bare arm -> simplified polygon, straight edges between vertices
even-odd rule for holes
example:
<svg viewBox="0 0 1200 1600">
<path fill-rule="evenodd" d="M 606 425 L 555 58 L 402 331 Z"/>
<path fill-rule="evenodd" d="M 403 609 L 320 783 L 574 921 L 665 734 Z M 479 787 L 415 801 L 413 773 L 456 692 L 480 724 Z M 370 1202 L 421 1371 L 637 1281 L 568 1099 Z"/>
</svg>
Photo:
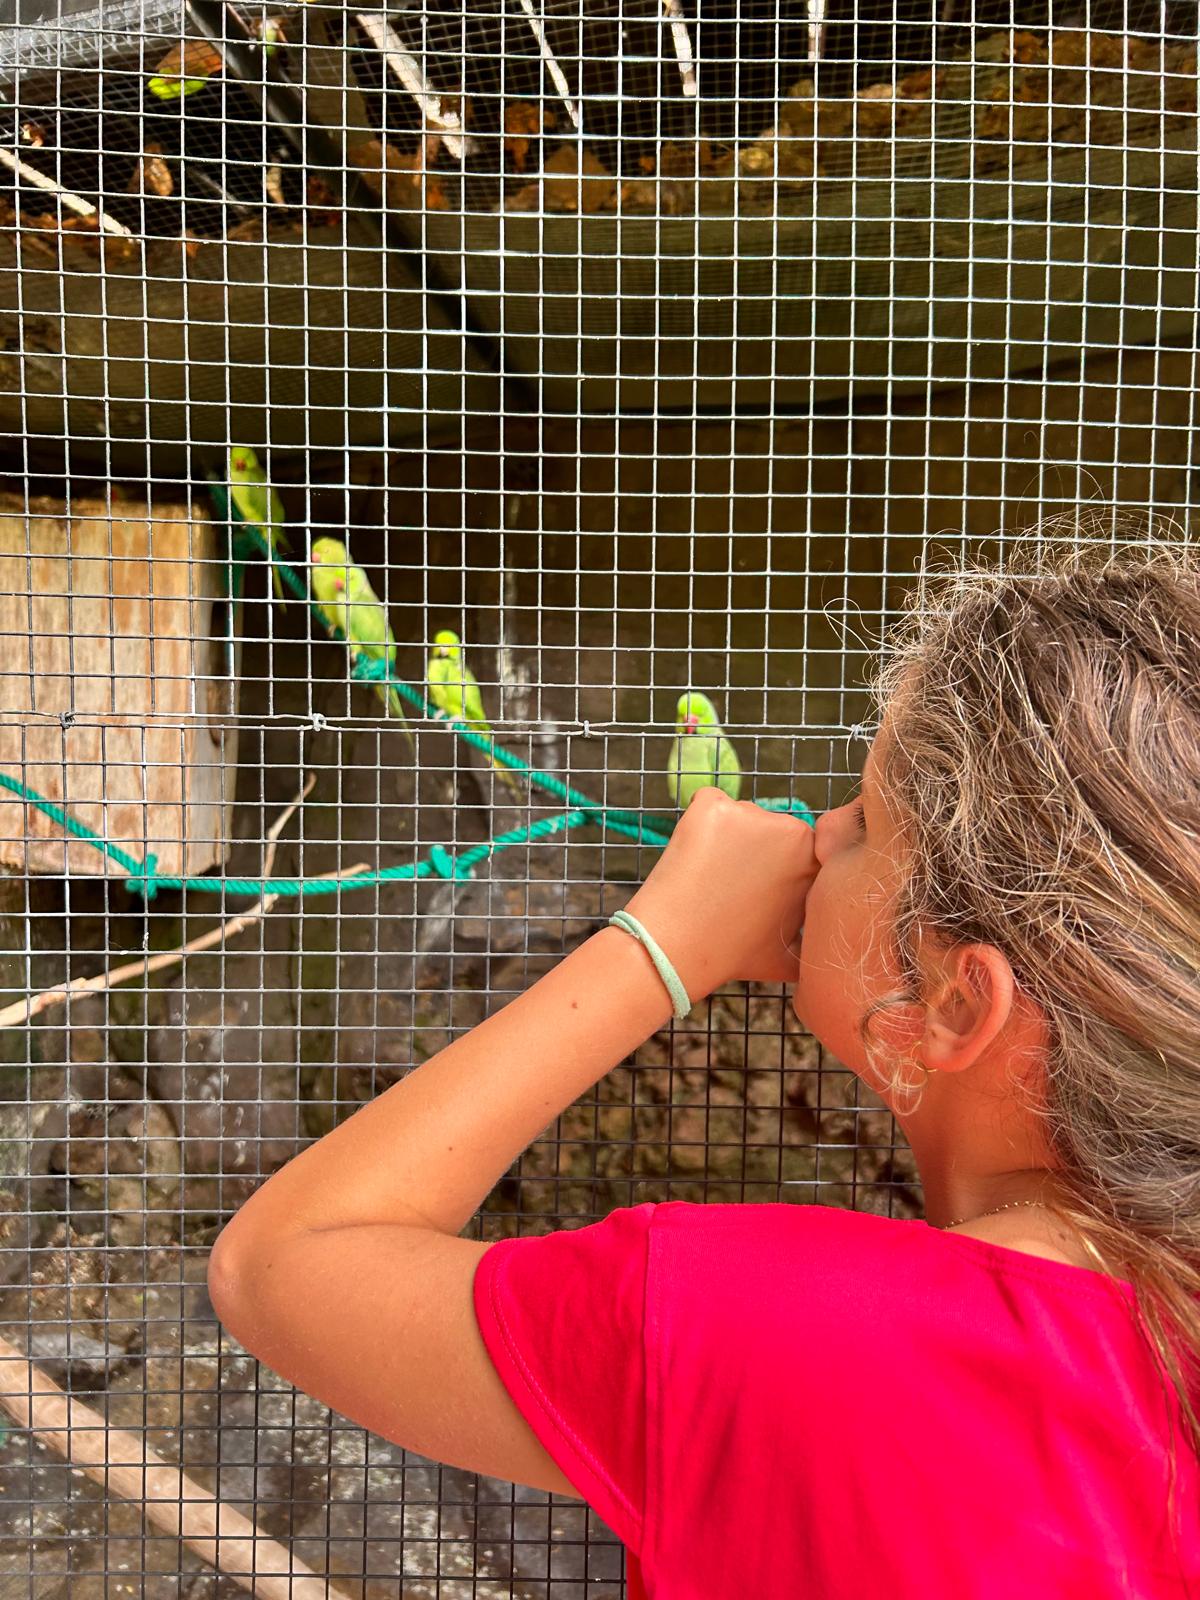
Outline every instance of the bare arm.
<svg viewBox="0 0 1200 1600">
<path fill-rule="evenodd" d="M 560 1492 L 576 1492 L 517 1409 L 492 1366 L 474 1315 L 473 1276 L 489 1245 L 457 1237 L 497 1180 L 546 1126 L 670 1017 L 670 999 L 646 951 L 625 932 L 610 927 L 594 935 L 523 995 L 411 1073 L 276 1173 L 251 1197 L 219 1236 L 208 1267 L 212 1301 L 222 1321 L 244 1346 L 293 1383 L 376 1432 L 436 1460 Z M 692 804 L 668 850 L 629 905 L 662 944 L 694 1000 L 733 978 L 788 979 L 795 971 L 786 945 L 795 932 L 812 869 L 810 830 L 791 819 L 735 804 L 713 790 Z"/>
<path fill-rule="evenodd" d="M 569 1105 L 667 1021 L 670 1000 L 646 952 L 626 932 L 609 927 L 591 937 L 525 993 L 406 1076 L 284 1167 L 252 1196 L 222 1234 L 216 1250 L 234 1257 L 239 1240 L 376 1224 L 403 1224 L 458 1235 L 511 1163 Z"/>
</svg>

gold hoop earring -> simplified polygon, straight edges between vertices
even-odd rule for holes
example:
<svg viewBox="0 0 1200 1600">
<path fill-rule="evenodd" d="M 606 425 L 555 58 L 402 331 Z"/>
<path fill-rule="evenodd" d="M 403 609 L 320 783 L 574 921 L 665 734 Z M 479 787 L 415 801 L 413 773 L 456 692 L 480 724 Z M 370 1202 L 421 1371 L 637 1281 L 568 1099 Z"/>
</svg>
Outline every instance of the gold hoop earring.
<svg viewBox="0 0 1200 1600">
<path fill-rule="evenodd" d="M 939 1069 L 931 1068 L 917 1058 L 916 1050 L 912 1049 L 901 1060 L 900 1064 L 904 1069 L 913 1068 L 920 1070 L 923 1074 L 922 1080 L 916 1084 L 909 1081 L 903 1081 L 897 1087 L 904 1093 L 911 1096 L 917 1096 L 923 1094 L 926 1089 L 932 1072 Z"/>
<path fill-rule="evenodd" d="M 920 1087 L 924 1088 L 928 1082 L 930 1075 L 935 1070 L 919 1059 L 915 1047 L 908 1054 L 905 1058 L 904 1064 L 919 1070 L 924 1074 Z"/>
</svg>

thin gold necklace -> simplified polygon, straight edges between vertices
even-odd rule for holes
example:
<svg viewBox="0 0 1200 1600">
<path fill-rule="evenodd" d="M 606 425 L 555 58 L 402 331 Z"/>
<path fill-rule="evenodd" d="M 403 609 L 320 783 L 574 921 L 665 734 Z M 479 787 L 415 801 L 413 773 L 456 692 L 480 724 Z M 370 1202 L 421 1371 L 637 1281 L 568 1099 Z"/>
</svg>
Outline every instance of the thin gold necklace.
<svg viewBox="0 0 1200 1600">
<path fill-rule="evenodd" d="M 961 1225 L 967 1222 L 977 1221 L 1009 1209 L 1025 1207 L 1040 1206 L 1048 1209 L 1045 1202 L 1038 1200 L 1023 1200 L 999 1206 L 974 1217 L 967 1217 L 955 1220 L 942 1226 L 942 1231 Z"/>
</svg>

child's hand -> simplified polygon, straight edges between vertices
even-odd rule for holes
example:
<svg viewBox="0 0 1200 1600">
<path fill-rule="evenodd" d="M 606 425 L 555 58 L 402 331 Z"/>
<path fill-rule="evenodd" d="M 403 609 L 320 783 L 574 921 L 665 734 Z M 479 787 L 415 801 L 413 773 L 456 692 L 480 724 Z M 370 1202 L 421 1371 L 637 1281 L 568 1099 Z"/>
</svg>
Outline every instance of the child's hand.
<svg viewBox="0 0 1200 1600">
<path fill-rule="evenodd" d="M 798 959 L 790 949 L 801 925 L 807 892 L 817 872 L 813 828 L 791 815 L 766 811 L 750 801 L 735 802 L 713 786 L 700 791 L 686 810 L 662 856 L 627 907 L 661 946 L 694 1001 L 731 981 L 746 980 L 768 982 L 795 981 Z"/>
</svg>

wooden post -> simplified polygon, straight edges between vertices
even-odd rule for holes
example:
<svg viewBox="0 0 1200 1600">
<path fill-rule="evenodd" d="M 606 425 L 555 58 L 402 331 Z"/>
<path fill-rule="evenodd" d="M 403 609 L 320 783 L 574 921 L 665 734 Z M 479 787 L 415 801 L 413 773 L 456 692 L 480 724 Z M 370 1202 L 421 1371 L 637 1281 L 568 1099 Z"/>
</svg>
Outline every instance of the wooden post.
<svg viewBox="0 0 1200 1600">
<path fill-rule="evenodd" d="M 226 858 L 236 771 L 236 657 L 230 646 L 226 586 L 228 569 L 214 529 L 196 506 L 72 503 L 0 495 L 0 768 L 139 860 L 153 853 L 162 875 L 197 874 Z M 0 797 L 0 866 L 20 873 L 124 875 L 120 866 L 83 841 L 68 840 L 61 827 L 35 808 L 4 792 Z"/>
</svg>

